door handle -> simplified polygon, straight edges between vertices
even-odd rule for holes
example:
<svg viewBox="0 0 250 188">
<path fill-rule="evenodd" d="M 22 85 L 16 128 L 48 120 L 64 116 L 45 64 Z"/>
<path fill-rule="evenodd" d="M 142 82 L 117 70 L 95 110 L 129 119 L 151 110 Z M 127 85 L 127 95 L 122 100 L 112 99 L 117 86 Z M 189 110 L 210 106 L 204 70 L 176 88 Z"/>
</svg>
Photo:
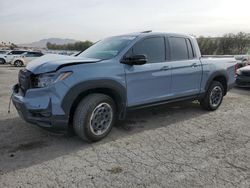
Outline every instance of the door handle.
<svg viewBox="0 0 250 188">
<path fill-rule="evenodd" d="M 169 70 L 169 66 L 164 66 L 160 69 L 163 71 Z"/>
<path fill-rule="evenodd" d="M 196 63 L 194 63 L 190 66 L 193 67 L 197 67 L 199 65 Z"/>
</svg>

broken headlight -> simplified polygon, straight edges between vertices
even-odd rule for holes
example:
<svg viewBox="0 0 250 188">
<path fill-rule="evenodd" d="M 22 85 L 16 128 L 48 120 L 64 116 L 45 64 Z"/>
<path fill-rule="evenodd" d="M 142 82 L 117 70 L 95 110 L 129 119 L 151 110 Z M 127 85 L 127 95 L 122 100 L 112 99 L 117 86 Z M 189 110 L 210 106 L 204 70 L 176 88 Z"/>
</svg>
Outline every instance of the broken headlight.
<svg viewBox="0 0 250 188">
<path fill-rule="evenodd" d="M 47 87 L 59 81 L 61 81 L 65 79 L 71 75 L 73 73 L 70 71 L 66 71 L 68 72 L 63 72 L 59 74 L 57 73 L 46 73 L 38 75 L 35 77 L 34 86 L 37 87 L 42 88 Z"/>
</svg>

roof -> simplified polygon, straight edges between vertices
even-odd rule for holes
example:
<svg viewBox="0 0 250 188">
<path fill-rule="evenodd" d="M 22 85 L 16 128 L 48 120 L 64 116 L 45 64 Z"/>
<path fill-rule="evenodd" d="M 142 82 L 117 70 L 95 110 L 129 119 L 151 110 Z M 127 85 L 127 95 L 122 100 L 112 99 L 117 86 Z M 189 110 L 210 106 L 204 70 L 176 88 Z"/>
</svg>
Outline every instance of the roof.
<svg viewBox="0 0 250 188">
<path fill-rule="evenodd" d="M 193 36 L 185 34 L 178 33 L 162 32 L 153 32 L 149 30 L 150 31 L 145 31 L 132 33 L 121 35 L 118 36 L 127 36 L 136 37 L 140 36 L 143 37 L 147 36 L 160 35 L 174 36 L 179 37 L 184 37 L 193 38 Z"/>
</svg>

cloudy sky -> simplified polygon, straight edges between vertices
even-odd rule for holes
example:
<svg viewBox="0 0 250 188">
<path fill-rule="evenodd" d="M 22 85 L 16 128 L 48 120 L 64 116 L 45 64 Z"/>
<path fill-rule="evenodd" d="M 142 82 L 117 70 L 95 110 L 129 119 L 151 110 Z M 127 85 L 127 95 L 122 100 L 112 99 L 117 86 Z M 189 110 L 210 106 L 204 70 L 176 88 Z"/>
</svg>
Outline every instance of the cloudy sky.
<svg viewBox="0 0 250 188">
<path fill-rule="evenodd" d="M 146 30 L 186 33 L 196 35 L 213 36 L 218 36 L 228 32 L 233 32 L 235 33 L 239 31 L 250 32 L 250 0 L 155 0 L 0 0 L 0 41 L 9 41 L 17 43 L 24 43 L 52 37 L 69 38 L 80 40 L 90 40 L 95 41 L 107 36 Z"/>
</svg>

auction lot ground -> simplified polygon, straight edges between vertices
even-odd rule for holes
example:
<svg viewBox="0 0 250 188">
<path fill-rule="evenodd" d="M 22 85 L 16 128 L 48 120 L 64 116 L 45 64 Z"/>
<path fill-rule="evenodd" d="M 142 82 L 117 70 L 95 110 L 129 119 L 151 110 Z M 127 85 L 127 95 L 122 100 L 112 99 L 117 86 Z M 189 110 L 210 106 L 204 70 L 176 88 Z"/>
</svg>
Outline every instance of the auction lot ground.
<svg viewBox="0 0 250 188">
<path fill-rule="evenodd" d="M 0 187 L 112 187 L 196 187 L 250 187 L 250 90 L 244 89 L 233 89 L 226 96 L 220 109 L 214 112 L 208 112 L 201 109 L 198 103 L 191 103 L 187 102 L 143 110 L 139 110 L 130 114 L 125 121 L 118 122 L 108 137 L 102 141 L 92 144 L 85 143 L 76 136 L 70 137 L 60 134 L 50 133 L 33 125 L 27 123 L 20 119 L 12 105 L 10 115 L 7 110 L 11 87 L 17 80 L 18 68 L 14 68 L 7 65 L 0 65 Z"/>
</svg>

